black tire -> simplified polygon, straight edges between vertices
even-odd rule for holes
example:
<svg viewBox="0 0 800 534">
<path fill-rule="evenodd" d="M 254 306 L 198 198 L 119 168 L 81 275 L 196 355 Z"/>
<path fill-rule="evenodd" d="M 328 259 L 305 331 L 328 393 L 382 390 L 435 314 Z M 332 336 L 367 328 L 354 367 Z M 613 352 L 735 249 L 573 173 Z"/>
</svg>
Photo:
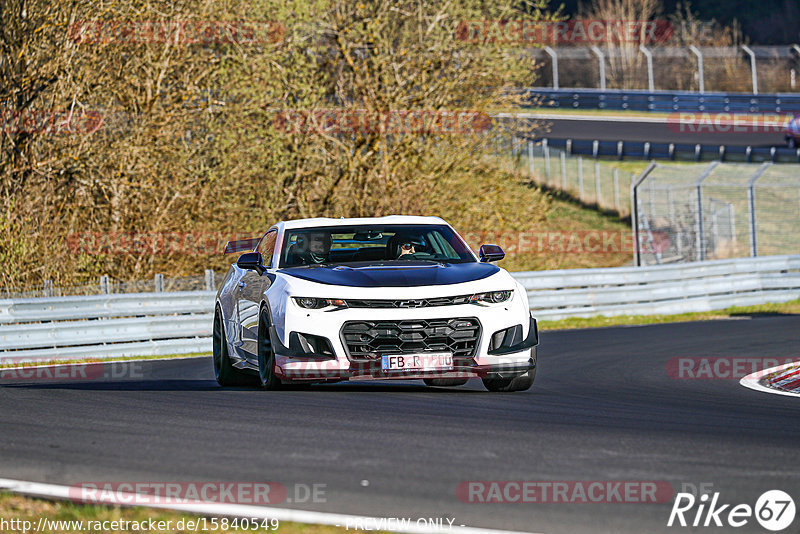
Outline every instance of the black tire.
<svg viewBox="0 0 800 534">
<path fill-rule="evenodd" d="M 269 334 L 270 320 L 266 308 L 262 308 L 259 316 L 258 337 L 258 365 L 259 369 L 258 373 L 259 383 L 262 388 L 266 390 L 273 390 L 278 389 L 281 385 L 281 381 L 275 374 L 275 355 L 272 346 Z"/>
<path fill-rule="evenodd" d="M 252 376 L 241 370 L 235 369 L 232 365 L 229 356 L 221 312 L 218 308 L 215 312 L 212 341 L 213 349 L 213 360 L 215 377 L 219 385 L 225 387 L 234 386 L 253 385 L 253 380 Z"/>
<path fill-rule="evenodd" d="M 467 378 L 459 379 L 461 378 L 448 379 L 424 378 L 423 381 L 427 386 L 436 387 L 454 387 L 461 386 L 466 384 L 468 380 Z"/>
<path fill-rule="evenodd" d="M 494 392 L 511 392 L 526 391 L 533 385 L 536 374 L 536 367 L 514 378 L 483 378 L 482 381 L 487 390 Z"/>
</svg>

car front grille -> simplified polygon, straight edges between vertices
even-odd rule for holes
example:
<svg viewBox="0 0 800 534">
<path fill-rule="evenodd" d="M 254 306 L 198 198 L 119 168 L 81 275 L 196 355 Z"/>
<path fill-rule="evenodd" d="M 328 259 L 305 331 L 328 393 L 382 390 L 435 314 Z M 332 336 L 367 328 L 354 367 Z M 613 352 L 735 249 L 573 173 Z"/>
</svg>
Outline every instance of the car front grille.
<svg viewBox="0 0 800 534">
<path fill-rule="evenodd" d="M 437 319 L 390 321 L 348 321 L 342 326 L 341 335 L 350 361 L 361 362 L 379 361 L 382 355 L 407 354 L 430 352 L 449 352 L 453 354 L 454 359 L 468 359 L 474 357 L 481 331 L 481 325 L 477 318 L 447 318 Z"/>
<path fill-rule="evenodd" d="M 373 299 L 369 300 L 359 299 L 346 299 L 347 307 L 354 308 L 416 308 L 446 306 L 451 305 L 469 304 L 471 295 L 461 295 L 463 296 L 443 297 L 421 299 L 389 300 L 383 300 Z"/>
</svg>

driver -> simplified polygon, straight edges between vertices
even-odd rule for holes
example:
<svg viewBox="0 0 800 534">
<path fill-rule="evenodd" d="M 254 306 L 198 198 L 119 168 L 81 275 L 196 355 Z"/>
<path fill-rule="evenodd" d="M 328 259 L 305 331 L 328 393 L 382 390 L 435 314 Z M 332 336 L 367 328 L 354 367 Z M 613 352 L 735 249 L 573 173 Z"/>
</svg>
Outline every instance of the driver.
<svg viewBox="0 0 800 534">
<path fill-rule="evenodd" d="M 426 248 L 420 237 L 407 234 L 398 234 L 392 237 L 392 243 L 394 247 L 394 259 L 400 259 L 407 255 L 412 255 L 418 252 L 424 252 Z"/>
<path fill-rule="evenodd" d="M 328 261 L 328 257 L 331 247 L 331 235 L 325 232 L 310 232 L 312 233 L 298 235 L 296 245 L 296 254 L 303 264 L 321 264 Z"/>
</svg>

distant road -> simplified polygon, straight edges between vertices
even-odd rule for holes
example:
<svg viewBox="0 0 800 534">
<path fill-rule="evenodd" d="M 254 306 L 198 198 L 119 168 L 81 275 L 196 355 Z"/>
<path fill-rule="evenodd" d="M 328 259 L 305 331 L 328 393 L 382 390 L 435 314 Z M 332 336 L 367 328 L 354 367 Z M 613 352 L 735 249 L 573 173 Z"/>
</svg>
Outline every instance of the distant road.
<svg viewBox="0 0 800 534">
<path fill-rule="evenodd" d="M 641 117 L 614 117 L 592 116 L 569 117 L 536 113 L 529 116 L 549 125 L 549 131 L 539 136 L 560 139 L 625 141 L 663 143 L 769 147 L 775 146 L 780 147 L 787 146 L 783 132 L 710 133 L 706 130 L 699 133 L 691 130 L 698 129 L 693 125 L 683 125 L 686 131 L 680 132 L 677 124 L 668 124 L 663 114 L 653 118 Z"/>
</svg>

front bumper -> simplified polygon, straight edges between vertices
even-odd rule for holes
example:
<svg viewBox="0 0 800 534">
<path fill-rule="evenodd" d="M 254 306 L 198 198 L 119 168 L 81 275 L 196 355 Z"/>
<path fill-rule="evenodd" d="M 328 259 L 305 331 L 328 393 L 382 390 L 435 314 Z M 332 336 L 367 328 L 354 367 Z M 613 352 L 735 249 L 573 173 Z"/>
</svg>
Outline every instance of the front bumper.
<svg viewBox="0 0 800 534">
<path fill-rule="evenodd" d="M 508 306 L 494 306 L 481 309 L 473 305 L 449 307 L 446 313 L 442 309 L 414 310 L 414 318 L 409 317 L 409 310 L 369 310 L 373 321 L 411 321 L 463 317 L 469 314 L 477 318 L 480 324 L 480 335 L 473 354 L 469 357 L 454 358 L 453 369 L 432 371 L 410 370 L 383 370 L 380 366 L 380 359 L 369 361 L 352 361 L 348 356 L 341 333 L 344 322 L 364 320 L 365 310 L 343 310 L 332 312 L 304 313 L 307 317 L 299 319 L 287 317 L 286 328 L 281 336 L 279 330 L 273 326 L 270 330 L 271 342 L 276 355 L 276 375 L 285 380 L 310 381 L 325 381 L 390 379 L 514 377 L 535 368 L 538 331 L 536 320 L 527 312 L 521 317 L 518 309 Z M 291 341 L 298 332 L 325 337 L 330 343 L 333 354 L 322 354 L 304 351 Z M 521 324 L 527 329 L 523 340 L 509 346 L 489 349 L 490 340 L 492 333 Z"/>
</svg>

